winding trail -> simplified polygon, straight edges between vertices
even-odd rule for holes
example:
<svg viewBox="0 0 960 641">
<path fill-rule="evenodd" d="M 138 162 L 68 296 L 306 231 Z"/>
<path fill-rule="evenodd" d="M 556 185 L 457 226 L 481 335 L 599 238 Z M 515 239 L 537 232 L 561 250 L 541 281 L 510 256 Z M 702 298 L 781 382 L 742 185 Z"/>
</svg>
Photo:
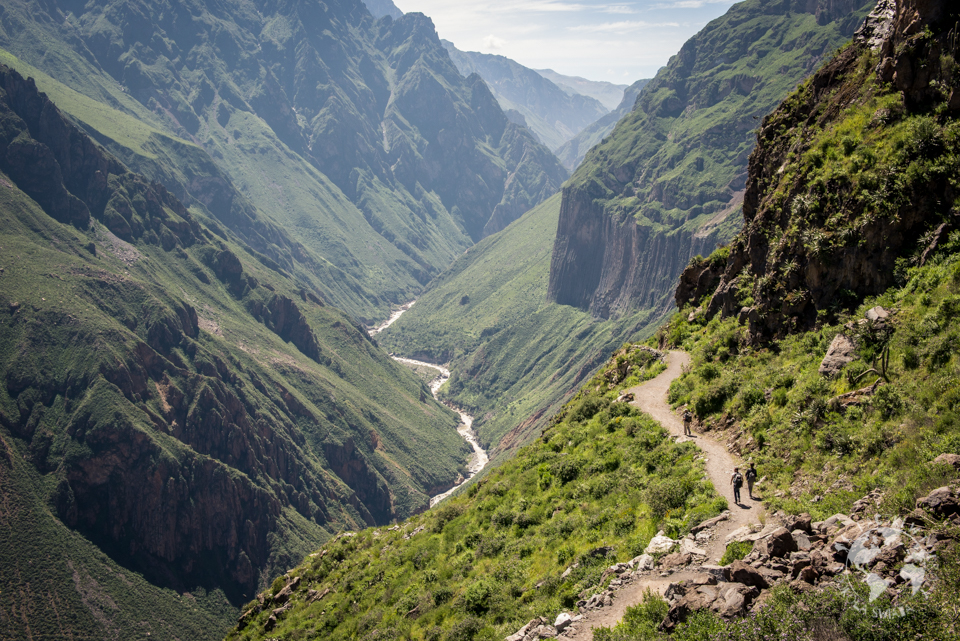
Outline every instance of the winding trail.
<svg viewBox="0 0 960 641">
<path fill-rule="evenodd" d="M 682 420 L 667 403 L 667 395 L 671 382 L 680 376 L 691 361 L 689 354 L 679 351 L 672 351 L 667 354 L 667 369 L 655 378 L 627 391 L 634 394 L 633 405 L 651 416 L 668 430 L 677 442 L 694 441 L 706 455 L 705 466 L 707 475 L 717 491 L 727 499 L 730 510 L 730 517 L 713 528 L 713 534 L 706 548 L 707 556 L 705 563 L 716 564 L 725 552 L 725 537 L 738 528 L 759 522 L 763 510 L 762 503 L 749 499 L 745 486 L 741 492 L 742 504 L 735 505 L 730 479 L 734 465 L 740 465 L 721 443 L 706 435 L 684 436 Z M 693 577 L 697 572 L 697 565 L 691 568 L 665 576 L 652 574 L 622 585 L 614 593 L 612 606 L 586 612 L 571 632 L 570 628 L 560 637 L 565 640 L 592 641 L 594 627 L 611 627 L 622 619 L 627 608 L 639 603 L 645 590 L 650 589 L 662 595 L 670 583 Z"/>
</svg>

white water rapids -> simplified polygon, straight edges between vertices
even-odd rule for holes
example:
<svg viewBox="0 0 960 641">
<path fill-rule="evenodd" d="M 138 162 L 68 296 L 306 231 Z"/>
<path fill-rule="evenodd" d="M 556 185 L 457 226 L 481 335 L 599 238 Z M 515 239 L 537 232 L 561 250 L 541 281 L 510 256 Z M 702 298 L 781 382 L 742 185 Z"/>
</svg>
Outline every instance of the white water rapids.
<svg viewBox="0 0 960 641">
<path fill-rule="evenodd" d="M 468 462 L 468 477 L 464 482 L 472 478 L 484 468 L 490 460 L 487 453 L 479 444 L 477 434 L 472 430 L 473 417 L 465 412 L 438 398 L 438 392 L 441 386 L 450 378 L 451 374 L 449 370 L 439 365 L 391 355 L 394 360 L 407 365 L 426 367 L 436 370 L 439 374 L 429 385 L 434 398 L 459 414 L 461 422 L 457 432 L 473 447 L 473 453 Z M 392 313 L 387 321 L 373 329 L 369 330 L 369 335 L 374 336 L 393 324 L 402 314 L 413 306 L 416 301 L 411 301 Z M 452 494 L 463 483 L 459 483 L 446 492 L 431 497 L 430 506 L 432 507 Z"/>
</svg>

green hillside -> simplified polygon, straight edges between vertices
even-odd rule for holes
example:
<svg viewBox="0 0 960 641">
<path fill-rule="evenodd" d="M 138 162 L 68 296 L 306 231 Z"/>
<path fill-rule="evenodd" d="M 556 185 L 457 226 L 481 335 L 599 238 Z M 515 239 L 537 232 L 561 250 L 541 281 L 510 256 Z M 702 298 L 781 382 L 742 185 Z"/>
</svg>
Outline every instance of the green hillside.
<svg viewBox="0 0 960 641">
<path fill-rule="evenodd" d="M 478 243 L 439 277 L 406 313 L 377 338 L 384 347 L 407 356 L 448 364 L 454 376 L 441 391 L 442 396 L 475 414 L 474 426 L 486 448 L 496 447 L 493 458 L 499 459 L 527 443 L 568 398 L 626 339 L 651 331 L 655 316 L 646 312 L 613 322 L 600 321 L 575 308 L 546 302 L 549 266 L 560 203 L 559 194 L 535 208 L 505 230 Z"/>
<path fill-rule="evenodd" d="M 43 86 L 64 97 L 56 82 L 87 98 L 66 100 L 64 108 L 129 167 L 165 185 L 187 204 L 203 208 L 212 219 L 236 232 L 246 244 L 311 284 L 324 298 L 366 323 L 386 318 L 391 304 L 409 299 L 475 240 L 502 227 L 557 190 L 567 174 L 552 155 L 522 128 L 509 123 L 482 82 L 461 77 L 443 49 L 430 21 L 418 13 L 375 21 L 359 0 L 337 0 L 309 7 L 232 2 L 193 10 L 181 4 L 118 1 L 87 6 L 19 0 L 5 5 L 5 22 L 0 27 L 0 46 L 8 52 L 7 61 L 26 73 L 43 72 Z"/>
<path fill-rule="evenodd" d="M 0 66 L 0 300 L 5 311 L 0 327 L 0 440 L 0 505 L 0 638 L 178 638 L 218 638 L 240 604 L 268 581 L 339 531 L 401 519 L 428 507 L 428 496 L 452 486 L 469 450 L 456 432 L 457 415 L 434 401 L 421 381 L 386 356 L 353 319 L 329 305 L 275 263 L 186 207 L 163 187 L 131 172 L 68 122 L 32 82 Z"/>
<path fill-rule="evenodd" d="M 727 504 L 702 477 L 703 465 L 691 443 L 675 444 L 660 426 L 625 403 L 614 402 L 620 390 L 592 391 L 602 379 L 598 375 L 556 418 L 541 440 L 525 448 L 461 496 L 449 498 L 440 506 L 393 529 L 366 530 L 330 543 L 247 606 L 240 624 L 227 638 L 254 639 L 321 636 L 325 638 L 502 639 L 537 615 L 572 608 L 582 592 L 595 593 L 605 568 L 617 560 L 626 561 L 641 553 L 662 523 L 672 531 L 683 531 L 721 512 Z M 660 372 L 664 366 L 646 351 L 620 353 L 620 361 L 637 365 L 631 384 Z M 270 615 L 282 602 L 292 605 L 279 615 Z M 293 596 L 273 598 L 289 584 Z M 564 568 L 574 568 L 561 579 Z"/>
<path fill-rule="evenodd" d="M 823 639 L 862 641 L 960 638 L 960 531 L 960 438 L 957 341 L 960 330 L 960 226 L 956 223 L 960 109 L 954 5 L 905 0 L 876 49 L 870 29 L 838 54 L 763 121 L 746 186 L 744 227 L 731 245 L 690 263 L 675 294 L 683 307 L 645 346 L 625 345 L 551 420 L 539 439 L 450 502 L 391 530 L 367 530 L 327 545 L 252 601 L 228 639 L 309 638 L 503 639 L 539 616 L 538 637 L 557 613 L 582 607 L 625 567 L 610 565 L 638 553 L 657 527 L 676 537 L 726 507 L 703 478 L 702 455 L 692 442 L 674 443 L 649 419 L 617 400 L 622 391 L 663 369 L 649 346 L 685 349 L 693 363 L 670 387 L 670 401 L 696 415 L 695 430 L 756 463 L 760 476 L 756 490 L 768 509 L 755 543 L 729 545 L 726 569 L 671 557 L 689 572 L 674 579 L 664 556 L 641 581 L 673 581 L 662 596 L 646 593 L 614 629 L 597 630 L 594 637 L 605 641 Z M 704 596 L 737 584 L 753 596 L 722 616 L 705 607 Z M 927 561 L 922 593 L 909 580 L 908 536 L 922 539 Z M 872 546 L 855 538 L 882 518 L 895 525 Z M 776 550 L 773 540 L 793 541 L 794 548 Z"/>
</svg>

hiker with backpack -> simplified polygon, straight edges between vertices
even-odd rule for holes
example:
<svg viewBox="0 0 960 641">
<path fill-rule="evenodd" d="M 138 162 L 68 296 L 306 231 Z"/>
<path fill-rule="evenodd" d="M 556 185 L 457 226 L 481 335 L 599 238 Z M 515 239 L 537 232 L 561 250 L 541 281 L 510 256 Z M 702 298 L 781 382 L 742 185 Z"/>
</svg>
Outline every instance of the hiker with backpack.
<svg viewBox="0 0 960 641">
<path fill-rule="evenodd" d="M 741 504 L 740 493 L 740 489 L 743 484 L 743 476 L 740 472 L 738 467 L 735 467 L 731 479 L 731 483 L 734 490 L 734 500 L 737 505 Z"/>
<path fill-rule="evenodd" d="M 754 465 L 751 461 L 750 466 L 745 475 L 748 488 L 748 492 L 750 500 L 756 500 L 753 495 L 753 489 L 755 482 L 757 478 L 757 473 Z"/>
<path fill-rule="evenodd" d="M 688 410 L 685 410 L 682 417 L 683 419 L 684 435 L 688 436 L 692 436 L 691 424 L 693 417 L 692 413 Z"/>
</svg>

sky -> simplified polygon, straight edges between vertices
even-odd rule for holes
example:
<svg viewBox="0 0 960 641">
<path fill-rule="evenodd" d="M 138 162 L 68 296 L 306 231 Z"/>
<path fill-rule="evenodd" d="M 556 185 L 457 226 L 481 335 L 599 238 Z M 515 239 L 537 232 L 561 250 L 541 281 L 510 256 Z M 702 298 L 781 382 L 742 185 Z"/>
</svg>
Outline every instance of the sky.
<svg viewBox="0 0 960 641">
<path fill-rule="evenodd" d="M 460 50 L 502 55 L 533 69 L 551 69 L 562 74 L 628 85 L 642 78 L 651 78 L 685 42 L 711 20 L 725 13 L 735 0 L 642 0 L 634 2 L 610 2 L 598 0 L 430 0 L 393 0 L 404 13 L 420 12 L 432 18 L 440 37 L 450 41 Z"/>
</svg>

